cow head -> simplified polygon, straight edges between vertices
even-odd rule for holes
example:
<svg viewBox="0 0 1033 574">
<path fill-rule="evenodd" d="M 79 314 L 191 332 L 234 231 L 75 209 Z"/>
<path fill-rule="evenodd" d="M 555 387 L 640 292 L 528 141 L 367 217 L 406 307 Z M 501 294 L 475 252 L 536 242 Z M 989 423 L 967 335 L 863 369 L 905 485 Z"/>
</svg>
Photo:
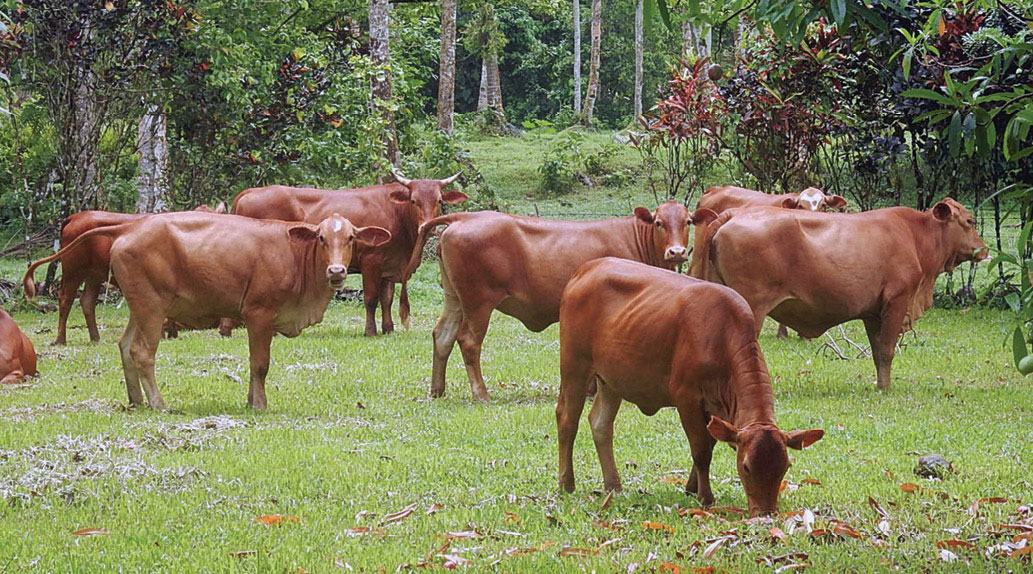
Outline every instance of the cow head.
<svg viewBox="0 0 1033 574">
<path fill-rule="evenodd" d="M 818 429 L 784 432 L 772 423 L 754 423 L 740 429 L 717 417 L 711 417 L 707 428 L 713 438 L 727 443 L 736 451 L 738 472 L 747 497 L 750 516 L 770 515 L 777 512 L 777 504 L 781 482 L 789 466 L 787 447 L 800 450 L 823 438 L 824 430 Z"/>
<path fill-rule="evenodd" d="M 404 177 L 396 171 L 392 170 L 392 173 L 396 179 L 404 188 L 395 190 L 390 193 L 390 198 L 393 202 L 410 205 L 415 217 L 417 227 L 439 215 L 442 202 L 450 204 L 459 204 L 469 199 L 467 195 L 461 192 L 453 190 L 442 191 L 459 177 L 459 173 L 442 180 L 432 179 L 411 180 Z"/>
<path fill-rule="evenodd" d="M 973 215 L 960 203 L 951 198 L 947 198 L 934 205 L 930 212 L 933 218 L 943 226 L 944 244 L 948 250 L 945 270 L 950 271 L 960 264 L 967 261 L 982 261 L 988 257 L 988 248 L 979 235 Z"/>
<path fill-rule="evenodd" d="M 204 204 L 202 204 L 195 208 L 195 211 L 209 213 L 224 214 L 228 212 L 225 202 L 220 201 L 217 205 L 215 209 L 213 209 Z"/>
<path fill-rule="evenodd" d="M 846 205 L 846 201 L 843 197 L 836 195 L 827 195 L 821 190 L 816 188 L 810 187 L 801 192 L 795 197 L 789 197 L 784 199 L 781 206 L 788 209 L 798 209 L 810 211 L 821 211 L 842 210 Z"/>
<path fill-rule="evenodd" d="M 291 228 L 288 233 L 293 240 L 314 243 L 321 266 L 325 266 L 326 278 L 330 287 L 336 290 L 343 287 L 356 244 L 373 248 L 391 240 L 391 233 L 383 228 L 371 226 L 360 228 L 354 227 L 349 220 L 335 212 L 331 217 L 324 220 L 317 226 L 300 224 Z"/>
<path fill-rule="evenodd" d="M 669 200 L 658 207 L 654 213 L 643 207 L 637 207 L 634 211 L 635 216 L 643 222 L 654 226 L 653 240 L 655 252 L 660 254 L 667 265 L 672 268 L 685 262 L 688 258 L 688 224 L 703 224 L 713 220 L 717 216 L 712 210 L 704 208 L 699 210 L 694 214 L 689 212 L 684 205 L 674 200 Z"/>
</svg>

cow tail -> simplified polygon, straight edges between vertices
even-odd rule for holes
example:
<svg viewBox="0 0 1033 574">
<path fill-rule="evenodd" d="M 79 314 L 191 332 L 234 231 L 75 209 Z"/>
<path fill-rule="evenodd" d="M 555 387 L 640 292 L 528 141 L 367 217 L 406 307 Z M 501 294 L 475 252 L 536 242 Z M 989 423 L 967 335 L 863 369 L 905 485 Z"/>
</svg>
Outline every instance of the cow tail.
<svg viewBox="0 0 1033 574">
<path fill-rule="evenodd" d="M 71 242 L 52 255 L 34 262 L 30 264 L 23 279 L 23 284 L 25 299 L 31 302 L 34 299 L 36 292 L 33 274 L 36 268 L 42 265 L 61 258 L 67 252 L 73 249 L 88 239 L 98 236 L 116 236 L 137 222 L 138 221 L 134 221 L 112 226 L 100 227 L 88 231 L 78 236 Z"/>
<path fill-rule="evenodd" d="M 454 222 L 460 214 L 451 214 L 432 219 L 423 224 L 420 228 L 410 260 L 403 275 L 403 283 L 404 285 L 420 265 L 422 260 L 422 255 L 429 233 L 434 229 L 443 225 L 448 225 Z"/>
<path fill-rule="evenodd" d="M 715 264 L 715 258 L 717 246 L 714 242 L 714 237 L 721 227 L 728 219 L 725 213 L 721 215 L 704 228 L 702 233 L 697 234 L 698 244 L 694 246 L 694 251 L 692 263 L 690 270 L 690 275 L 699 279 L 721 282 Z"/>
<path fill-rule="evenodd" d="M 410 308 L 407 285 L 407 281 L 403 281 L 401 285 L 400 300 L 400 308 L 399 310 L 400 318 L 405 329 L 407 330 L 411 327 L 410 314 Z"/>
</svg>

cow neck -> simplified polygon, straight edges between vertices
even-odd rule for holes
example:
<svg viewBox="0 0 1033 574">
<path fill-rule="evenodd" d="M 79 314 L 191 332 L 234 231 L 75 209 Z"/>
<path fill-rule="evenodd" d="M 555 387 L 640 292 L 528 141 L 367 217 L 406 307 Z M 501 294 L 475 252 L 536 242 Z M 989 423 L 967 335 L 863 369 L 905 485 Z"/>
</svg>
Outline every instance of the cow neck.
<svg viewBox="0 0 1033 574">
<path fill-rule="evenodd" d="M 392 237 L 391 241 L 397 241 L 401 244 L 415 246 L 417 235 L 418 237 L 419 226 L 417 222 L 417 218 L 413 215 L 413 208 L 408 204 L 396 204 L 396 212 L 398 215 L 395 220 L 401 222 L 398 230 L 400 237 Z M 393 232 L 395 230 L 388 230 Z"/>
<path fill-rule="evenodd" d="M 666 268 L 664 262 L 656 256 L 655 243 L 655 225 L 648 224 L 633 216 L 624 220 L 629 222 L 632 227 L 632 232 L 634 239 L 634 244 L 635 254 L 640 262 L 657 267 Z"/>
<path fill-rule="evenodd" d="M 325 271 L 318 255 L 319 245 L 317 241 L 300 241 L 293 242 L 295 246 L 296 268 L 302 271 L 296 276 L 294 288 L 302 300 L 302 307 L 307 307 L 306 300 L 323 304 L 323 309 L 333 295 L 333 291 L 327 283 L 324 276 Z"/>
<path fill-rule="evenodd" d="M 775 424 L 774 413 L 774 399 L 769 375 L 757 339 L 751 336 L 748 341 L 744 342 L 732 358 L 731 379 L 730 384 L 725 387 L 725 396 L 723 401 L 727 410 L 727 420 L 740 429 L 752 424 Z"/>
</svg>

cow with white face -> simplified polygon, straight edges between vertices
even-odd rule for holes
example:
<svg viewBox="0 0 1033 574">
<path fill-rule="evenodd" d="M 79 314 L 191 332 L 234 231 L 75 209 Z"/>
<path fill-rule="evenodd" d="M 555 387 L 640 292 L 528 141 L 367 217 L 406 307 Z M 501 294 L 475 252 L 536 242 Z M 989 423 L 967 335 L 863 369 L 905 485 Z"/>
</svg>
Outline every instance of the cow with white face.
<svg viewBox="0 0 1033 574">
<path fill-rule="evenodd" d="M 846 205 L 846 201 L 843 197 L 836 195 L 828 195 L 818 188 L 810 187 L 797 194 L 790 194 L 782 201 L 780 206 L 789 209 L 801 209 L 814 212 L 823 211 L 842 211 Z M 796 195 L 798 197 L 790 197 Z"/>
</svg>

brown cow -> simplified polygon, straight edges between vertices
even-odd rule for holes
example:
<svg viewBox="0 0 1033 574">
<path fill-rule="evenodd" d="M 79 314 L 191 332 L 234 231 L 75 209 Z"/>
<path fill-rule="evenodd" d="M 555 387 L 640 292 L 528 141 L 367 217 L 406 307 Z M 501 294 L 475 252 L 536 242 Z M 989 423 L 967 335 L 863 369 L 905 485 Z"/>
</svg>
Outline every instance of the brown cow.
<svg viewBox="0 0 1033 574">
<path fill-rule="evenodd" d="M 25 378 L 37 375 L 37 357 L 32 343 L 20 329 L 9 314 L 0 308 L 0 384 L 15 384 L 23 382 Z"/>
<path fill-rule="evenodd" d="M 396 282 L 401 282 L 400 315 L 404 327 L 409 327 L 409 304 L 406 284 L 403 273 L 412 253 L 420 225 L 440 214 L 441 203 L 456 204 L 466 201 L 469 197 L 458 191 L 443 189 L 455 181 L 459 174 L 442 180 L 409 180 L 395 173 L 398 183 L 346 190 L 327 190 L 273 186 L 245 190 L 236 197 L 232 206 L 232 213 L 247 217 L 316 223 L 337 212 L 359 226 L 376 226 L 389 230 L 393 239 L 386 245 L 375 250 L 358 248 L 350 272 L 361 272 L 366 315 L 365 336 L 377 335 L 375 313 L 379 301 L 382 314 L 382 331 L 386 334 L 394 330 L 391 310 Z"/>
<path fill-rule="evenodd" d="M 675 407 L 689 441 L 693 463 L 685 493 L 696 493 L 704 507 L 714 502 L 708 473 L 715 441 L 727 442 L 737 453 L 737 469 L 747 496 L 750 516 L 776 513 L 780 483 L 789 465 L 786 448 L 802 449 L 823 437 L 822 429 L 784 432 L 775 425 L 773 394 L 770 379 L 757 339 L 751 307 L 730 288 L 624 260 L 604 257 L 582 265 L 563 292 L 560 314 L 560 355 L 561 383 L 556 411 L 559 446 L 559 488 L 574 491 L 573 448 L 589 382 L 596 381 L 599 389 L 588 418 L 604 476 L 605 490 L 622 490 L 613 452 L 613 423 L 623 399 L 630 401 L 648 416 L 665 407 Z"/>
<path fill-rule="evenodd" d="M 419 264 L 427 234 L 438 225 L 450 225 L 440 234 L 439 261 L 445 301 L 442 314 L 433 332 L 434 350 L 431 396 L 438 397 L 444 394 L 446 365 L 457 338 L 465 362 L 473 396 L 477 400 L 489 400 L 481 372 L 480 353 L 492 311 L 496 309 L 519 320 L 530 330 L 538 332 L 559 320 L 560 296 L 569 279 L 581 264 L 600 257 L 613 256 L 672 269 L 687 260 L 687 227 L 690 222 L 710 221 L 715 215 L 708 210 L 699 210 L 694 217 L 681 203 L 670 201 L 660 205 L 654 213 L 640 206 L 632 217 L 594 221 L 563 221 L 532 218 L 494 212 L 458 213 L 430 220 L 422 229 L 406 273 L 408 278 Z"/>
<path fill-rule="evenodd" d="M 702 265 L 697 276 L 725 284 L 739 292 L 753 308 L 758 331 L 767 315 L 799 332 L 803 337 L 817 337 L 833 326 L 855 319 L 863 320 L 871 344 L 879 389 L 890 387 L 890 369 L 897 340 L 932 304 L 934 283 L 938 275 L 966 261 L 986 259 L 988 249 L 979 236 L 971 212 L 950 197 L 923 212 L 901 206 L 855 214 L 816 213 L 765 207 L 725 211 L 709 228 L 703 244 L 696 247 Z"/>
<path fill-rule="evenodd" d="M 698 208 L 708 208 L 718 214 L 733 208 L 738 208 L 768 206 L 811 211 L 839 211 L 846 207 L 846 199 L 837 195 L 826 195 L 822 190 L 810 187 L 798 193 L 778 194 L 771 194 L 734 186 L 720 186 L 707 189 L 698 202 Z M 706 226 L 698 226 L 696 231 L 694 244 L 699 244 L 706 231 Z M 778 338 L 785 338 L 788 334 L 785 326 L 780 324 L 778 330 Z M 689 275 L 698 276 L 691 268 L 697 264 L 694 257 Z"/>
<path fill-rule="evenodd" d="M 320 322 L 333 293 L 343 286 L 356 243 L 373 247 L 388 242 L 390 233 L 377 227 L 356 228 L 346 219 L 334 214 L 317 226 L 277 221 L 260 221 L 243 217 L 197 213 L 169 213 L 85 233 L 58 254 L 96 236 L 112 237 L 111 268 L 129 305 L 130 314 L 127 327 L 119 343 L 130 404 L 142 405 L 141 380 L 151 408 L 166 408 L 154 379 L 154 360 L 165 318 L 191 326 L 206 327 L 225 317 L 244 321 L 248 333 L 250 354 L 250 381 L 248 405 L 257 409 L 266 409 L 265 380 L 269 365 L 271 339 L 276 332 L 294 338 L 306 327 Z"/>
<path fill-rule="evenodd" d="M 69 313 L 81 286 L 85 284 L 79 297 L 91 341 L 99 343 L 100 337 L 96 319 L 96 306 L 102 284 L 109 279 L 111 238 L 101 236 L 93 239 L 61 257 L 62 274 L 60 290 L 58 294 L 59 310 L 57 335 L 52 345 L 66 345 L 66 330 Z M 92 229 L 135 221 L 151 214 L 127 214 L 102 211 L 85 211 L 66 217 L 61 233 L 60 246 L 67 246 L 80 235 Z M 58 259 L 56 254 L 31 263 L 25 275 L 30 278 L 37 267 Z M 195 209 L 203 212 L 226 213 L 226 205 L 221 201 L 214 210 L 203 205 Z"/>
</svg>

